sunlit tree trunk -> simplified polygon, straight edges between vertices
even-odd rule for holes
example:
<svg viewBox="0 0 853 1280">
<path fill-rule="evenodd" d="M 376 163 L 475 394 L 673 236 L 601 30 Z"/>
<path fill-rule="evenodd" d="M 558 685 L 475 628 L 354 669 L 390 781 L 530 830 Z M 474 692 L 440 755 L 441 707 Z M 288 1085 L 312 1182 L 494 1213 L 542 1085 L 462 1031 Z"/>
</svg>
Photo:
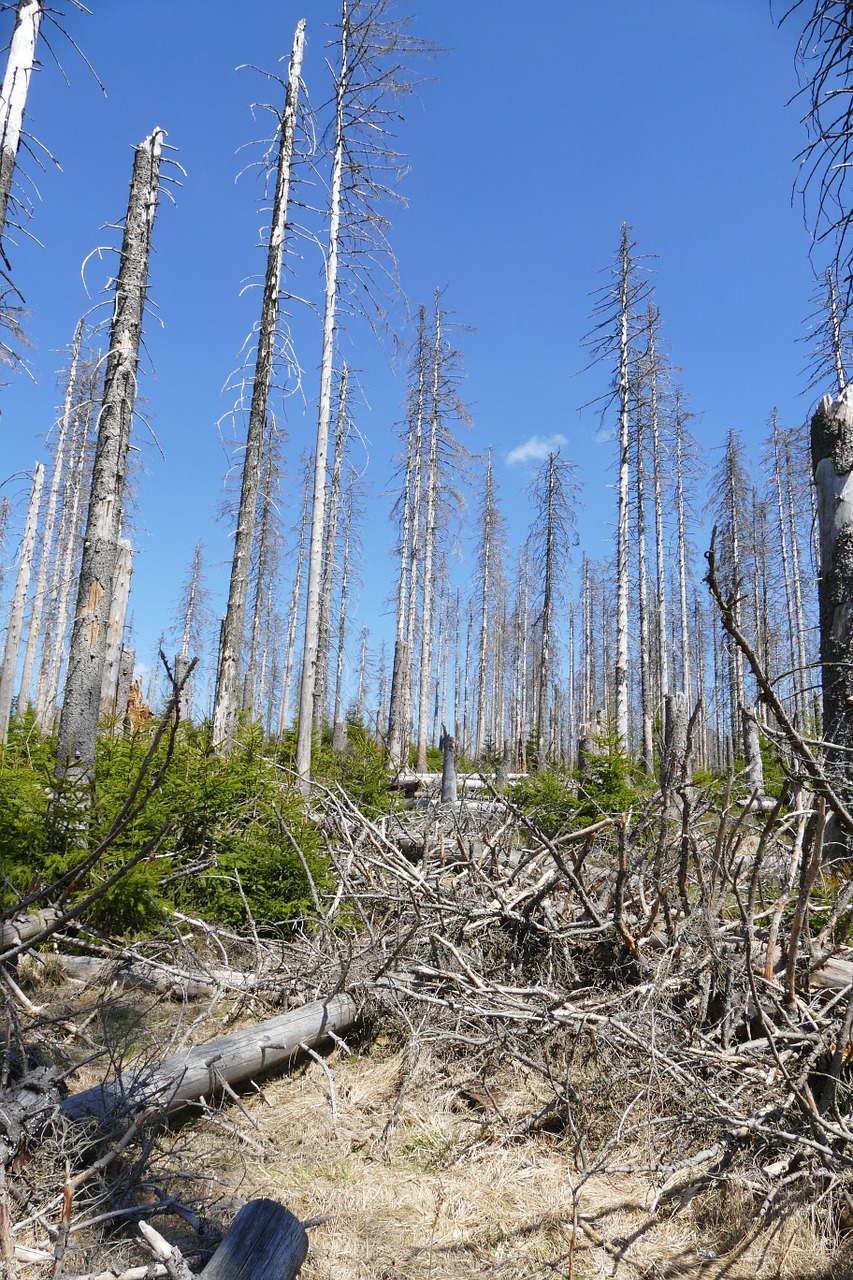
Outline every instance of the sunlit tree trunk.
<svg viewBox="0 0 853 1280">
<path fill-rule="evenodd" d="M 129 203 L 125 223 L 101 405 L 88 514 L 60 724 L 57 763 L 57 774 L 88 782 L 93 772 L 108 623 L 123 509 L 128 454 L 137 383 L 137 373 L 152 232 L 159 191 L 162 131 L 156 130 L 136 148 Z"/>
<path fill-rule="evenodd" d="M 288 617 L 288 625 L 285 652 L 285 666 L 279 712 L 277 735 L 279 740 L 287 730 L 292 678 L 295 662 L 295 650 L 300 606 L 305 545 L 307 536 L 309 503 L 310 464 L 306 470 L 296 565 Z"/>
<path fill-rule="evenodd" d="M 623 225 L 619 262 L 619 355 L 618 378 L 619 438 L 617 536 L 617 575 L 615 682 L 615 727 L 618 744 L 625 750 L 628 744 L 628 604 L 629 582 L 629 432 L 630 387 L 629 370 L 629 324 L 631 249 L 627 225 Z"/>
<path fill-rule="evenodd" d="M 9 49 L 3 83 L 0 92 L 0 243 L 5 232 L 17 155 L 23 130 L 23 123 L 30 80 L 35 61 L 35 53 L 41 20 L 44 13 L 44 0 L 18 0 L 15 24 Z"/>
<path fill-rule="evenodd" d="M 641 754 L 644 771 L 650 775 L 654 772 L 653 723 L 651 700 L 650 657 L 646 547 L 644 428 L 643 408 L 638 387 L 638 398 L 636 432 L 636 469 L 638 585 L 641 745 Z"/>
<path fill-rule="evenodd" d="M 681 636 L 682 682 L 683 690 L 690 702 L 692 681 L 687 591 L 687 552 L 685 512 L 683 419 L 680 394 L 676 392 L 674 421 L 676 449 L 676 485 L 678 572 Z"/>
<path fill-rule="evenodd" d="M 212 729 L 213 743 L 224 750 L 228 749 L 236 727 L 240 689 L 240 672 L 252 547 L 255 531 L 263 444 L 266 432 L 269 397 L 273 371 L 283 253 L 286 228 L 305 28 L 305 21 L 297 23 L 291 54 L 285 103 L 281 120 L 276 185 L 272 214 L 251 401 L 242 476 L 240 500 L 232 563 L 227 610 L 222 631 Z"/>
<path fill-rule="evenodd" d="M 349 70 L 349 41 L 348 5 L 345 0 L 342 7 L 340 69 L 336 89 L 335 139 L 333 152 L 329 207 L 329 228 L 326 255 L 325 292 L 318 420 L 314 462 L 314 481 L 310 528 L 307 595 L 295 767 L 304 788 L 310 776 L 320 621 L 320 603 L 326 511 L 326 475 L 332 392 L 335 324 L 340 246 L 341 192 L 344 151 L 344 106 Z"/>
<path fill-rule="evenodd" d="M 23 628 L 24 611 L 32 568 L 38 520 L 45 469 L 43 463 L 36 463 L 20 553 L 15 588 L 11 604 L 2 667 L 0 671 L 0 744 L 5 743 L 7 739 L 15 679 Z"/>
</svg>

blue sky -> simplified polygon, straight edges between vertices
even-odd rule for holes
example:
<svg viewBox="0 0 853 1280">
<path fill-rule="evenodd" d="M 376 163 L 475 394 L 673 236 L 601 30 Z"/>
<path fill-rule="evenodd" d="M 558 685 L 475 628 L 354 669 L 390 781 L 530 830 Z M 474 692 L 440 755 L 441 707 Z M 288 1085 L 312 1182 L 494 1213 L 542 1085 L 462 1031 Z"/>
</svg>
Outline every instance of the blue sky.
<svg viewBox="0 0 853 1280">
<path fill-rule="evenodd" d="M 397 137 L 411 164 L 392 235 L 404 288 L 414 308 L 445 287 L 445 304 L 469 330 L 459 335 L 467 375 L 464 391 L 475 422 L 465 442 L 477 454 L 493 446 L 503 501 L 516 540 L 529 521 L 524 487 L 531 438 L 563 437 L 562 452 L 577 463 L 582 486 L 580 544 L 596 558 L 605 555 L 614 510 L 612 445 L 589 403 L 607 389 L 607 371 L 586 365 L 582 341 L 623 221 L 631 223 L 640 253 L 648 253 L 668 344 L 697 417 L 695 432 L 711 451 L 732 426 L 757 443 L 775 404 L 784 426 L 802 421 L 809 411 L 802 342 L 814 281 L 801 207 L 790 198 L 803 131 L 795 104 L 794 28 L 775 29 L 765 0 L 600 0 L 537 0 L 523 9 L 508 0 L 422 0 L 414 29 L 448 51 L 425 69 L 430 79 L 407 106 Z M 283 73 L 296 19 L 306 16 L 308 41 L 303 75 L 315 106 L 329 94 L 324 49 L 335 0 L 229 2 L 91 0 L 92 16 L 70 11 L 65 24 L 107 88 L 105 98 L 81 58 L 60 38 L 51 36 L 69 83 L 47 55 L 30 93 L 31 128 L 62 167 L 25 165 L 42 192 L 28 229 L 41 246 L 21 236 L 9 252 L 14 276 L 26 299 L 33 380 L 21 374 L 0 391 L 0 480 L 35 463 L 60 400 L 54 377 L 79 315 L 95 302 L 107 268 L 91 258 L 82 282 L 80 265 L 100 245 L 117 242 L 105 225 L 123 217 L 134 143 L 162 125 L 186 172 L 174 204 L 162 201 L 155 230 L 147 367 L 140 387 L 165 459 L 147 447 L 138 501 L 133 609 L 138 656 L 147 661 L 171 615 L 197 539 L 205 539 L 215 608 L 224 601 L 230 552 L 227 522 L 215 522 L 227 461 L 216 426 L 233 399 L 222 391 L 258 310 L 259 294 L 240 287 L 262 268 L 258 178 L 236 175 L 250 156 L 236 151 L 267 128 L 249 112 L 252 101 L 281 94 L 242 63 Z M 359 627 L 367 622 L 377 642 L 392 623 L 383 603 L 392 583 L 389 458 L 405 392 L 398 359 L 355 325 L 344 353 L 358 369 L 367 402 L 356 418 L 369 443 L 369 500 Z M 306 312 L 294 328 L 305 396 L 290 398 L 288 423 L 291 472 L 315 435 L 319 321 Z M 320 254 L 305 247 L 293 290 L 319 303 L 322 287 Z M 23 513 L 24 481 L 4 485 Z"/>
</svg>

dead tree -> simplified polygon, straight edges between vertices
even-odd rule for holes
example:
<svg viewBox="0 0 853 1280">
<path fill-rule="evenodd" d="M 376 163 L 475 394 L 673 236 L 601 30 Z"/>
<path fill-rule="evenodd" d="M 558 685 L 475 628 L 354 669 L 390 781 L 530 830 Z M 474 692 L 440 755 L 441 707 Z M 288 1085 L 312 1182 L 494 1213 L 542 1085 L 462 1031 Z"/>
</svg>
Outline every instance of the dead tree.
<svg viewBox="0 0 853 1280">
<path fill-rule="evenodd" d="M 44 14 L 44 0 L 19 0 L 0 98 L 0 243 L 5 231 L 18 151 L 23 131 L 23 123 L 30 80 L 35 61 L 35 53 L 41 21 Z"/>
<path fill-rule="evenodd" d="M 240 692 L 240 669 L 248 592 L 251 555 L 260 482 L 262 449 L 265 436 L 278 320 L 282 259 L 286 229 L 305 28 L 305 20 L 300 20 L 295 31 L 290 60 L 287 91 L 281 120 L 276 183 L 272 214 L 251 401 L 242 476 L 240 501 L 232 562 L 227 611 L 223 622 L 213 715 L 213 742 L 224 750 L 228 750 L 236 727 Z"/>
<path fill-rule="evenodd" d="M 59 496 L 70 438 L 83 326 L 82 318 L 76 326 L 72 349 L 70 370 L 67 383 L 62 415 L 60 419 L 47 502 L 36 583 L 31 606 L 25 654 L 20 683 L 19 706 L 23 709 L 29 700 L 38 639 L 41 633 L 48 578 L 48 567 L 51 562 Z"/>
<path fill-rule="evenodd" d="M 820 608 L 820 649 L 823 701 L 823 730 L 826 771 L 848 805 L 853 794 L 853 663 L 850 658 L 853 641 L 853 398 L 848 387 L 836 400 L 824 397 L 811 421 L 811 454 L 818 506 L 820 550 L 819 604 Z"/>
<path fill-rule="evenodd" d="M 121 528 L 128 455 L 137 384 L 137 372 L 147 285 L 151 238 L 158 198 L 163 131 L 157 129 L 136 148 L 118 275 L 92 477 L 92 483 L 60 725 L 56 774 L 88 783 L 93 771 L 108 627 Z"/>
<path fill-rule="evenodd" d="M 24 611 L 32 567 L 39 510 L 44 477 L 44 464 L 36 463 L 20 554 L 16 584 L 11 606 L 2 667 L 0 671 L 0 744 L 6 741 L 10 719 L 13 691 L 23 627 Z"/>
</svg>

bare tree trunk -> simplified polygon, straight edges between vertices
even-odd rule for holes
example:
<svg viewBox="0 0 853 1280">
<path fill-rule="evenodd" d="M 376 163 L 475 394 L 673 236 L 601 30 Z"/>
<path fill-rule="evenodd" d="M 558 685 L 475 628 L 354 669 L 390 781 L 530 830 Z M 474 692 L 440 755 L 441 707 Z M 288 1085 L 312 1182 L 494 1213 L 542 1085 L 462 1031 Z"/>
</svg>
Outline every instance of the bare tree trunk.
<svg viewBox="0 0 853 1280">
<path fill-rule="evenodd" d="M 620 253 L 619 278 L 620 287 L 618 396 L 619 400 L 619 457 L 618 480 L 616 646 L 615 663 L 615 725 L 617 742 L 622 750 L 628 750 L 628 604 L 629 582 L 629 404 L 630 395 L 629 360 L 630 248 L 628 229 L 623 223 Z"/>
<path fill-rule="evenodd" d="M 123 714 L 124 709 L 117 703 L 117 694 L 125 625 L 130 591 L 133 557 L 133 549 L 129 540 L 121 538 L 119 542 L 112 591 L 112 597 L 108 619 L 103 676 L 100 698 L 99 715 L 109 717 Z"/>
<path fill-rule="evenodd" d="M 691 669 L 687 593 L 687 562 L 683 451 L 683 420 L 681 407 L 680 394 L 676 391 L 675 417 L 677 484 L 677 536 L 681 634 L 682 686 L 689 703 L 691 694 Z"/>
<path fill-rule="evenodd" d="M 7 740 L 13 693 L 23 627 L 24 611 L 32 568 L 38 519 L 45 470 L 43 463 L 36 463 L 20 553 L 15 589 L 11 605 L 2 668 L 0 672 L 0 745 Z"/>
<path fill-rule="evenodd" d="M 310 775 L 314 714 L 314 694 L 317 676 L 323 548 L 326 513 L 326 474 L 332 390 L 335 324 L 340 245 L 341 193 L 344 152 L 344 103 L 349 71 L 349 29 L 347 5 L 345 0 L 341 28 L 341 50 L 340 71 L 336 88 L 336 121 L 330 192 L 328 243 L 326 257 L 326 277 L 318 420 L 315 457 L 302 673 L 300 689 L 295 767 L 303 789 L 307 788 Z"/>
<path fill-rule="evenodd" d="M 35 62 L 35 53 L 41 20 L 44 12 L 44 0 L 19 0 L 0 98 L 0 242 L 5 232 L 17 155 L 23 130 L 23 122 L 30 79 Z"/>
<path fill-rule="evenodd" d="M 416 769 L 419 773 L 427 772 L 427 752 L 429 725 L 429 704 L 432 663 L 433 619 L 435 588 L 433 565 L 436 536 L 436 512 L 438 496 L 438 447 L 442 318 L 436 293 L 433 342 L 432 393 L 430 413 L 430 428 L 427 485 L 427 499 L 424 535 L 423 601 L 421 619 L 422 636 L 419 681 L 419 707 Z"/>
<path fill-rule="evenodd" d="M 650 777 L 654 771 L 653 722 L 651 703 L 650 655 L 646 553 L 644 434 L 642 407 L 638 388 L 636 459 L 637 529 L 639 642 L 641 725 L 642 732 L 641 755 L 644 771 Z"/>
<path fill-rule="evenodd" d="M 262 699 L 258 689 L 258 670 L 275 563 L 275 503 L 277 475 L 277 428 L 271 414 L 264 437 L 259 476 L 259 489 L 256 508 L 256 533 L 253 540 L 257 548 L 252 597 L 251 634 L 249 658 L 244 677 L 241 701 L 242 709 L 253 717 L 260 715 Z"/>
<path fill-rule="evenodd" d="M 442 725 L 441 743 L 442 753 L 441 804 L 452 804 L 457 802 L 456 744 L 454 738 L 448 734 L 446 728 Z"/>
<path fill-rule="evenodd" d="M 344 533 L 337 643 L 336 650 L 336 666 L 332 721 L 336 729 L 341 716 L 342 682 L 348 617 L 347 616 L 351 541 L 355 491 L 355 474 L 353 470 L 350 475 L 347 499 Z"/>
<path fill-rule="evenodd" d="M 23 709 L 29 701 L 38 640 L 42 631 L 48 567 L 54 555 L 53 544 L 60 487 L 65 467 L 65 460 L 74 401 L 83 324 L 82 318 L 77 324 L 73 342 L 71 362 L 62 415 L 60 420 L 47 503 L 38 572 L 31 607 L 26 647 L 19 693 L 19 706 Z"/>
<path fill-rule="evenodd" d="M 340 379 L 337 420 L 330 487 L 328 515 L 326 524 L 319 626 L 317 669 L 314 696 L 314 730 L 319 731 L 325 722 L 327 713 L 326 701 L 329 678 L 332 603 L 337 551 L 337 530 L 341 496 L 341 478 L 347 421 L 348 365 L 344 362 Z"/>
<path fill-rule="evenodd" d="M 541 772 L 548 766 L 548 711 L 551 688 L 551 661 L 555 544 L 557 534 L 555 519 L 555 455 L 551 452 L 549 459 L 544 577 L 538 693 L 536 716 L 537 746 L 536 770 Z"/>
<path fill-rule="evenodd" d="M 128 452 L 136 391 L 137 373 L 152 231 L 159 190 L 160 161 L 163 133 L 159 129 L 137 146 L 117 280 L 87 523 L 59 734 L 57 774 L 90 781 L 93 770 L 107 631 L 123 506 Z"/>
<path fill-rule="evenodd" d="M 39 728 L 43 733 L 55 719 L 61 667 L 64 654 L 74 577 L 75 556 L 80 533 L 83 486 L 89 427 L 93 416 L 93 407 L 89 405 L 76 418 L 72 461 L 68 481 L 64 488 L 63 520 L 57 540 L 55 573 L 51 582 L 51 597 L 56 603 L 49 641 L 43 652 L 36 699 L 36 718 Z"/>
<path fill-rule="evenodd" d="M 307 532 L 309 495 L 309 474 L 306 468 L 303 505 L 301 517 L 298 549 L 293 587 L 288 618 L 288 627 L 285 658 L 285 669 L 282 687 L 282 696 L 279 711 L 277 735 L 280 740 L 287 730 L 292 678 L 295 661 L 295 649 L 300 603 L 304 550 Z"/>
<path fill-rule="evenodd" d="M 656 566 L 656 589 L 659 689 L 661 698 L 669 692 L 669 668 L 667 638 L 665 555 L 664 548 L 663 523 L 662 474 L 660 438 L 659 371 L 659 357 L 656 344 L 656 334 L 659 317 L 650 306 L 649 365 L 650 391 L 650 421 L 652 444 L 653 485 L 654 497 Z"/>
<path fill-rule="evenodd" d="M 243 469 L 240 501 L 225 622 L 222 634 L 212 731 L 214 745 L 228 751 L 236 726 L 240 685 L 240 667 L 248 592 L 250 564 L 260 483 L 261 455 L 266 432 L 269 395 L 272 379 L 284 242 L 285 237 L 301 68 L 304 45 L 305 22 L 301 19 L 296 28 L 290 59 L 285 105 L 281 120 L 276 186 L 272 215 L 252 394 Z"/>
<path fill-rule="evenodd" d="M 489 646 L 489 595 L 491 588 L 492 548 L 494 520 L 493 499 L 493 474 L 491 449 L 487 459 L 482 548 L 482 570 L 480 612 L 480 635 L 477 698 L 477 718 L 476 735 L 473 754 L 477 763 L 481 760 L 484 747 L 486 714 L 486 698 Z"/>
<path fill-rule="evenodd" d="M 850 660 L 853 611 L 853 397 L 848 387 L 835 401 L 825 396 L 813 417 L 811 425 L 811 453 L 818 507 L 821 569 L 819 583 L 821 658 L 823 698 L 823 732 L 827 772 L 832 776 L 833 784 L 848 804 L 853 788 L 853 667 Z"/>
</svg>

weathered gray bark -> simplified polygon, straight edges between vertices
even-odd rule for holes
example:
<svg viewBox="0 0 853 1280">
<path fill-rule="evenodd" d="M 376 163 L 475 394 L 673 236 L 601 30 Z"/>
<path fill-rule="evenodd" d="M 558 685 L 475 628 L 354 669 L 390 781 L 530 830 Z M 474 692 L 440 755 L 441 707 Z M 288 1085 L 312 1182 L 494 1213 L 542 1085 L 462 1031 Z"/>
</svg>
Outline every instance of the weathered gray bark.
<svg viewBox="0 0 853 1280">
<path fill-rule="evenodd" d="M 303 19 L 296 26 L 291 54 L 285 104 L 281 122 L 276 185 L 271 222 L 252 394 L 243 467 L 240 502 L 234 544 L 227 611 L 222 631 L 212 730 L 214 745 L 228 750 L 236 727 L 240 689 L 240 668 L 248 591 L 250 563 L 260 482 L 261 454 L 266 429 L 270 387 L 272 380 L 284 241 L 286 231 L 289 193 L 305 28 Z"/>
<path fill-rule="evenodd" d="M 289 611 L 285 656 L 285 669 L 282 684 L 282 695 L 279 710 L 277 733 L 279 739 L 283 736 L 287 728 L 291 691 L 291 685 L 295 659 L 295 650 L 301 593 L 301 588 L 308 517 L 310 470 L 310 462 L 306 469 L 303 504 L 300 525 L 299 539 L 294 580 Z"/>
<path fill-rule="evenodd" d="M 616 649 L 614 670 L 615 688 L 615 726 L 617 742 L 622 750 L 627 750 L 629 722 L 628 713 L 628 608 L 629 574 L 629 412 L 630 389 L 629 368 L 629 322 L 631 291 L 631 244 L 627 225 L 623 223 L 619 256 L 619 316 L 618 363 L 619 449 L 617 523 L 617 558 L 616 577 L 617 595 L 616 618 Z"/>
<path fill-rule="evenodd" d="M 123 649 L 123 642 L 132 575 L 133 549 L 129 540 L 122 537 L 119 541 L 112 591 L 112 597 L 108 620 L 104 666 L 99 709 L 100 716 L 123 719 L 125 708 L 117 697 L 119 676 Z"/>
<path fill-rule="evenodd" d="M 61 1106 L 72 1119 L 81 1120 L 88 1118 L 107 1119 L 116 1111 L 129 1109 L 134 1112 L 153 1107 L 174 1111 L 203 1095 L 221 1092 L 223 1082 L 232 1086 L 282 1064 L 305 1047 L 310 1047 L 328 1037 L 329 1033 L 344 1034 L 353 1024 L 357 1015 L 357 1005 L 349 995 L 342 993 L 326 1001 L 317 1001 L 260 1024 L 171 1056 L 152 1070 L 149 1066 L 131 1067 L 118 1076 L 67 1098 Z"/>
<path fill-rule="evenodd" d="M 441 740 L 442 754 L 441 803 L 446 804 L 456 803 L 457 796 L 456 746 L 454 737 L 448 734 L 446 728 L 442 725 L 442 736 Z"/>
<path fill-rule="evenodd" d="M 32 568 L 39 510 L 45 470 L 43 463 L 36 463 L 21 548 L 15 589 L 10 610 L 2 667 L 0 671 L 0 743 L 5 743 L 8 734 L 14 685 L 22 635 L 24 611 Z"/>
<path fill-rule="evenodd" d="M 649 629 L 646 542 L 645 457 L 644 423 L 640 389 L 638 385 L 637 392 L 636 444 L 636 501 L 637 525 L 639 650 L 641 741 L 641 757 L 644 770 L 650 777 L 654 771 L 653 723 Z"/>
<path fill-rule="evenodd" d="M 853 611 L 853 391 L 848 387 L 837 399 L 823 398 L 811 422 L 811 453 L 817 499 L 820 547 L 819 603 L 820 607 L 820 649 L 823 701 L 823 736 L 826 743 L 825 764 L 834 786 L 849 807 L 853 793 Z"/>
<path fill-rule="evenodd" d="M 689 715 L 689 705 L 687 696 L 683 691 L 664 695 L 664 722 L 663 749 L 661 755 L 661 789 L 665 796 L 690 779 L 689 774 L 690 763 L 687 754 Z"/>
<path fill-rule="evenodd" d="M 761 754 L 759 729 L 756 717 L 757 706 L 742 707 L 742 723 L 746 785 L 749 794 L 756 793 L 760 798 L 764 792 L 764 774 Z"/>
<path fill-rule="evenodd" d="M 19 0 L 0 98 L 0 242 L 3 238 L 7 220 L 17 154 L 21 140 L 26 103 L 31 75 L 35 61 L 35 52 L 41 20 L 44 12 L 44 0 Z"/>
<path fill-rule="evenodd" d="M 301 1222 L 281 1204 L 268 1199 L 255 1199 L 242 1207 L 213 1256 L 200 1273 L 200 1280 L 295 1280 L 308 1253 L 308 1236 Z"/>
<path fill-rule="evenodd" d="M 676 391 L 674 422 L 676 446 L 676 487 L 678 564 L 682 675 L 683 690 L 689 702 L 692 682 L 687 593 L 687 557 L 683 455 L 684 449 L 683 419 L 680 393 Z"/>
<path fill-rule="evenodd" d="M 157 206 L 163 132 L 157 129 L 136 148 L 128 207 L 125 221 L 98 430 L 88 514 L 60 724 L 56 773 L 88 782 L 93 770 L 107 635 L 121 525 L 130 436 L 137 386 L 137 374 L 153 223 Z"/>
<path fill-rule="evenodd" d="M 120 656 L 117 678 L 115 702 L 116 714 L 114 733 L 127 729 L 128 725 L 127 715 L 130 690 L 133 678 L 136 653 L 135 649 L 123 647 Z M 179 673 L 176 665 L 175 673 L 177 681 L 186 676 L 186 667 Z M 181 689 L 181 702 L 186 695 L 186 685 Z"/>
</svg>

